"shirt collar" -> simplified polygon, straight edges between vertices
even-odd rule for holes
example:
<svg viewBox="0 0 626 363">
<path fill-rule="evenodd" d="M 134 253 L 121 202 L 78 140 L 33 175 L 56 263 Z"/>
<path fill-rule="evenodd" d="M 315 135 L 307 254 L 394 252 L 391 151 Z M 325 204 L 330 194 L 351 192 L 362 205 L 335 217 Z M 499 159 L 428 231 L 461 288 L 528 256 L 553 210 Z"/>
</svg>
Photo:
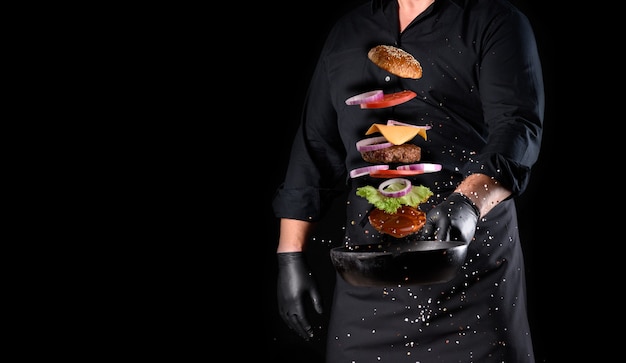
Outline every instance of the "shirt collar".
<svg viewBox="0 0 626 363">
<path fill-rule="evenodd" d="M 396 2 L 398 0 L 372 0 L 371 4 L 372 6 L 372 11 L 373 13 L 379 10 L 384 8 L 392 1 Z M 466 7 L 465 6 L 465 0 L 443 0 L 453 3 L 459 7 L 462 8 Z M 434 0 L 437 1 L 439 0 Z"/>
</svg>

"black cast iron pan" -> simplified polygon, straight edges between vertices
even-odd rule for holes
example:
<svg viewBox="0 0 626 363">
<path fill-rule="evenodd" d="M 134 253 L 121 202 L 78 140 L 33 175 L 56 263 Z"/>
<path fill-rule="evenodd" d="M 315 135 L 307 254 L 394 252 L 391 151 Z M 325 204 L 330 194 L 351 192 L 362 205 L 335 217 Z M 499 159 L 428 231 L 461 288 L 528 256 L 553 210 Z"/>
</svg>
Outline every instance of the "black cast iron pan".
<svg viewBox="0 0 626 363">
<path fill-rule="evenodd" d="M 464 263 L 467 253 L 468 244 L 463 242 L 443 241 L 416 241 L 406 242 L 388 242 L 384 243 L 332 248 L 330 254 L 333 265 L 343 279 L 355 286 L 381 286 L 418 285 L 440 283 L 449 281 L 458 273 L 460 266 Z"/>
</svg>

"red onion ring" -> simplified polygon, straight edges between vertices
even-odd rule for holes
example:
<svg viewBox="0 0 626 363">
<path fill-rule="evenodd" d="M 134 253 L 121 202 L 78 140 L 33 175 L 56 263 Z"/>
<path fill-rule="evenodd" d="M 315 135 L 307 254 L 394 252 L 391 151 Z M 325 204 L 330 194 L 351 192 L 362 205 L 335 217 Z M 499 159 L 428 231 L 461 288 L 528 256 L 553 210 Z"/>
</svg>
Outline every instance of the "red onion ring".
<svg viewBox="0 0 626 363">
<path fill-rule="evenodd" d="M 367 138 L 360 140 L 356 143 L 356 147 L 359 152 L 364 152 L 377 150 L 390 147 L 394 144 L 388 142 L 384 136 L 375 137 Z"/>
<path fill-rule="evenodd" d="M 436 172 L 441 170 L 442 169 L 442 165 L 440 164 L 426 163 L 420 163 L 416 164 L 412 164 L 404 165 L 397 166 L 396 170 L 411 170 L 415 171 L 432 172 Z"/>
<path fill-rule="evenodd" d="M 373 165 L 360 168 L 358 168 L 351 170 L 349 174 L 351 178 L 354 178 L 369 174 L 373 171 L 380 170 L 387 170 L 389 169 L 389 165 L 383 164 L 379 165 Z"/>
<path fill-rule="evenodd" d="M 387 125 L 403 126 L 406 126 L 418 128 L 422 128 L 426 130 L 432 129 L 430 125 L 422 125 L 424 126 L 418 125 L 414 125 L 397 121 L 393 120 L 388 120 L 387 123 Z"/>
<path fill-rule="evenodd" d="M 402 178 L 391 178 L 393 179 L 388 179 L 380 184 L 378 189 L 381 194 L 387 197 L 398 198 L 407 195 L 411 191 L 412 185 L 409 179 Z M 401 183 L 406 184 L 404 188 L 400 190 L 391 192 L 386 191 L 385 188 L 396 183 Z"/>
<path fill-rule="evenodd" d="M 382 90 L 375 90 L 356 95 L 349 98 L 344 101 L 348 105 L 356 105 L 376 101 L 382 99 L 384 95 Z"/>
</svg>

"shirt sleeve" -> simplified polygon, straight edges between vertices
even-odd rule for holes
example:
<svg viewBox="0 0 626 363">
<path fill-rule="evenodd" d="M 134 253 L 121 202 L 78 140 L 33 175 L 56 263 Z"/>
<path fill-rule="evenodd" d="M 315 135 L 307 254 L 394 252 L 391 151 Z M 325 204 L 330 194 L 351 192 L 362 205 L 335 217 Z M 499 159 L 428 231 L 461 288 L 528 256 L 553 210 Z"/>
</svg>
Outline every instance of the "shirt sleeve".
<svg viewBox="0 0 626 363">
<path fill-rule="evenodd" d="M 327 211 L 333 199 L 345 190 L 347 174 L 345 163 L 346 152 L 337 125 L 337 115 L 332 103 L 330 86 L 324 64 L 324 52 L 323 50 L 315 69 L 305 98 L 302 116 L 292 146 L 291 154 L 287 169 L 285 180 L 278 189 L 273 200 L 273 208 L 276 216 L 280 218 L 290 218 L 311 221 L 318 221 Z"/>
<path fill-rule="evenodd" d="M 492 176 L 517 195 L 523 192 L 528 184 L 532 165 L 537 161 L 541 144 L 544 112 L 544 93 L 541 64 L 534 35 L 528 19 L 521 12 L 511 11 L 496 18 L 487 29 L 479 72 L 479 82 L 485 122 L 489 128 L 486 145 L 472 161 L 465 164 L 461 171 L 466 175 L 473 173 L 482 173 Z"/>
</svg>

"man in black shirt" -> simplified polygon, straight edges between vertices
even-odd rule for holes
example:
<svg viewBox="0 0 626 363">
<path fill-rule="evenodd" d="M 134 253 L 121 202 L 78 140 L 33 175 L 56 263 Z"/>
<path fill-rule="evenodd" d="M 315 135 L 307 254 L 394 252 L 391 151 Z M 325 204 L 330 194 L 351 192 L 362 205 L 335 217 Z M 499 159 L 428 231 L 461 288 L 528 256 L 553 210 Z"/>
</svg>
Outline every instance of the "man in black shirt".
<svg viewBox="0 0 626 363">
<path fill-rule="evenodd" d="M 288 326 L 307 340 L 313 332 L 303 304 L 309 299 L 320 313 L 321 303 L 316 283 L 302 256 L 315 224 L 325 215 L 334 197 L 347 193 L 345 232 L 345 246 L 372 244 L 388 240 L 363 218 L 372 207 L 354 191 L 361 186 L 381 183 L 368 175 L 351 178 L 350 171 L 369 166 L 355 146 L 373 124 L 395 120 L 407 124 L 429 127 L 427 137 L 410 140 L 421 148 L 421 162 L 441 164 L 441 171 L 407 177 L 415 185 L 428 186 L 434 195 L 419 208 L 428 214 L 419 239 L 456 240 L 468 243 L 467 257 L 457 276 L 448 282 L 413 286 L 364 287 L 351 285 L 337 275 L 328 333 L 327 362 L 535 362 L 527 315 L 524 264 L 513 198 L 524 192 L 540 150 L 543 127 L 544 99 L 542 71 L 533 32 L 527 17 L 505 0 L 372 0 L 353 9 L 337 21 L 326 39 L 308 89 L 303 114 L 293 145 L 284 183 L 278 188 L 273 204 L 275 215 L 280 219 L 278 293 L 279 313 Z M 366 55 L 376 45 L 391 45 L 412 54 L 420 63 L 423 71 L 420 79 L 403 78 L 377 66 Z M 417 96 L 396 106 L 368 109 L 344 103 L 351 96 L 378 89 L 387 94 L 409 90 Z"/>
</svg>

